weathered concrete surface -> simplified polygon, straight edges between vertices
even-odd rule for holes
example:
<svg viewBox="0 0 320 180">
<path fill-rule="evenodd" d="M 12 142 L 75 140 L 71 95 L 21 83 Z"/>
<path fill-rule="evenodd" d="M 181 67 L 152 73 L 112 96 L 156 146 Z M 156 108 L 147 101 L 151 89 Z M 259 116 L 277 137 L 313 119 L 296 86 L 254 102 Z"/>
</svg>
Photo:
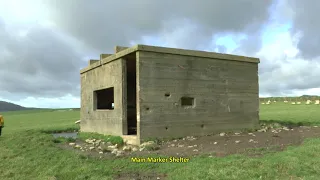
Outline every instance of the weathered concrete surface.
<svg viewBox="0 0 320 180">
<path fill-rule="evenodd" d="M 121 51 L 107 57 L 102 60 L 100 64 L 103 65 L 127 56 L 136 52 L 146 51 L 149 52 L 154 52 L 166 54 L 172 54 L 184 56 L 203 57 L 203 58 L 218 59 L 230 61 L 236 61 L 245 62 L 258 63 L 261 61 L 257 58 L 249 57 L 226 54 L 223 54 L 211 52 L 199 51 L 171 48 L 159 47 L 143 45 L 137 45 L 126 49 L 124 47 Z M 84 73 L 93 69 L 97 67 L 93 65 L 87 67 L 80 70 L 80 74 Z"/>
<path fill-rule="evenodd" d="M 150 52 L 138 52 L 139 56 L 139 78 L 140 122 L 139 127 L 141 140 L 151 137 L 180 137 L 192 135 L 205 135 L 220 131 L 248 128 L 253 128 L 258 125 L 259 117 L 258 78 L 258 63 L 247 63 L 236 61 L 230 61 L 197 57 L 165 54 Z M 193 97 L 195 100 L 195 107 L 185 108 L 181 106 L 180 98 L 184 96 Z"/>
<path fill-rule="evenodd" d="M 93 59 L 89 60 L 89 65 L 91 65 L 99 62 L 101 60 L 91 60 Z"/>
<path fill-rule="evenodd" d="M 100 54 L 100 60 L 101 60 L 112 55 L 113 54 Z"/>
<path fill-rule="evenodd" d="M 130 47 L 116 46 L 115 45 L 114 52 L 117 53 L 124 50 L 129 48 Z"/>
<path fill-rule="evenodd" d="M 88 73 L 81 74 L 81 109 L 80 113 L 81 117 L 81 131 L 86 132 L 96 132 L 104 134 L 117 135 L 123 135 L 123 128 L 122 115 L 125 110 L 123 107 L 123 101 L 122 97 L 123 91 L 122 85 L 123 79 L 123 71 L 122 73 L 123 65 L 123 61 L 119 60 L 118 61 L 114 61 L 99 67 L 87 72 Z M 108 88 L 110 87 L 114 87 L 114 110 L 95 110 L 94 103 L 94 91 L 101 89 Z"/>
</svg>

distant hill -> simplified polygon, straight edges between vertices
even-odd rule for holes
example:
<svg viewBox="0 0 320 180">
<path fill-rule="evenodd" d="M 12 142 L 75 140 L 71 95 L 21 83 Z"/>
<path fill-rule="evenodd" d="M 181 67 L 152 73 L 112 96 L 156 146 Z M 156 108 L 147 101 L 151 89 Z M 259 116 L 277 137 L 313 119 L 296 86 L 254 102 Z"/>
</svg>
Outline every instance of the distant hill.
<svg viewBox="0 0 320 180">
<path fill-rule="evenodd" d="M 36 109 L 34 108 L 29 108 L 18 105 L 13 103 L 2 101 L 0 101 L 0 112 L 10 111 L 14 111 L 25 110 Z"/>
<path fill-rule="evenodd" d="M 81 109 L 79 108 L 60 108 L 56 109 L 48 108 L 37 108 L 29 107 L 25 107 L 12 103 L 4 101 L 0 101 L 0 113 L 2 112 L 13 111 L 30 110 L 41 110 L 58 111 L 65 111 L 69 110 L 68 111 L 72 110 L 74 111 L 78 111 Z"/>
</svg>

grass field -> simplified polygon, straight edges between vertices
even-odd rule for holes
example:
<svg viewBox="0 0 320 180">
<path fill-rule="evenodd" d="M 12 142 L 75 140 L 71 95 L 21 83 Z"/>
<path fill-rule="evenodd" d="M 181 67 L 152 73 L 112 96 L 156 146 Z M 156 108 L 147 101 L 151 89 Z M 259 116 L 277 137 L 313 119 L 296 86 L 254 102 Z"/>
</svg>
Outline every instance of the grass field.
<svg viewBox="0 0 320 180">
<path fill-rule="evenodd" d="M 94 180 L 113 179 L 114 175 L 119 172 L 126 173 L 136 172 L 145 173 L 149 172 L 158 173 L 167 173 L 169 179 L 224 179 L 228 180 L 235 179 L 245 180 L 258 179 L 285 179 L 310 179 L 318 180 L 320 176 L 320 139 L 311 139 L 306 141 L 303 146 L 289 148 L 285 151 L 269 154 L 258 158 L 248 157 L 241 155 L 233 155 L 221 158 L 215 157 L 210 158 L 202 156 L 193 158 L 187 163 L 157 163 L 153 164 L 145 163 L 132 163 L 129 158 L 125 158 L 114 160 L 99 159 L 89 158 L 83 155 L 71 151 L 59 149 L 52 140 L 52 136 L 41 132 L 40 130 L 60 130 L 68 128 L 78 128 L 73 122 L 79 119 L 79 111 L 62 111 L 43 110 L 41 111 L 26 111 L 2 113 L 5 118 L 5 127 L 3 130 L 3 135 L 0 139 L 0 180 L 12 179 L 19 180 L 41 180 L 50 179 L 65 180 L 90 179 Z M 312 105 L 292 105 L 280 103 L 269 105 L 260 105 L 260 112 L 261 120 L 266 121 L 277 121 L 287 123 L 296 123 L 320 125 L 320 106 Z"/>
<path fill-rule="evenodd" d="M 78 127 L 74 123 L 77 119 L 78 121 L 80 117 L 79 111 L 68 111 L 40 110 L 30 110 L 28 111 L 15 111 L 2 113 L 5 117 L 5 133 L 8 134 L 19 132 L 26 130 L 44 129 L 48 130 L 72 128 Z"/>
<path fill-rule="evenodd" d="M 315 125 L 319 125 L 320 123 L 320 105 L 293 105 L 285 103 L 279 102 L 276 103 L 268 105 L 260 105 L 260 119 L 263 121 L 277 121 L 285 123 L 289 123 L 309 125 L 310 124 Z"/>
</svg>

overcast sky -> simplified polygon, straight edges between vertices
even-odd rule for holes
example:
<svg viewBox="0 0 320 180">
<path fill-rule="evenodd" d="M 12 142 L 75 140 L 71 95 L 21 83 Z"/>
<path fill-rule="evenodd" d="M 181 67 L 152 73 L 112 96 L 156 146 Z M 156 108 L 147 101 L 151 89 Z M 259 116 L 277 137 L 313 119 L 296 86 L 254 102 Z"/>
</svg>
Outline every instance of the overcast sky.
<svg viewBox="0 0 320 180">
<path fill-rule="evenodd" d="M 101 53 L 112 53 L 114 45 L 127 46 L 142 44 L 202 50 L 258 57 L 261 61 L 259 71 L 261 96 L 284 96 L 308 94 L 313 95 L 320 95 L 320 24 L 318 13 L 320 6 L 320 1 L 306 0 L 204 0 L 197 1 L 189 0 L 80 0 L 0 0 L 0 99 L 29 107 L 46 107 L 59 108 L 80 106 L 80 79 L 79 70 L 85 67 L 89 59 L 97 59 Z"/>
</svg>

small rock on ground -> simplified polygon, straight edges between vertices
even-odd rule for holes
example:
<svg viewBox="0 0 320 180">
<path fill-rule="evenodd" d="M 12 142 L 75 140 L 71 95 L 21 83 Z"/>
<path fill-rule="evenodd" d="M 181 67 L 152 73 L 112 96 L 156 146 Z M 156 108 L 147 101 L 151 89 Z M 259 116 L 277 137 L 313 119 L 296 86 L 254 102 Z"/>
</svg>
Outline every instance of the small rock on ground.
<svg viewBox="0 0 320 180">
<path fill-rule="evenodd" d="M 131 151 L 131 147 L 129 146 L 124 146 L 122 150 L 125 151 Z"/>
<path fill-rule="evenodd" d="M 153 141 L 149 141 L 144 143 L 143 143 L 139 146 L 141 151 L 145 149 L 150 150 L 155 150 L 160 148 L 157 143 L 156 143 Z"/>
<path fill-rule="evenodd" d="M 93 144 L 94 142 L 94 141 L 90 139 L 86 139 L 85 142 L 89 144 Z"/>
<path fill-rule="evenodd" d="M 115 149 L 119 146 L 116 144 L 114 145 L 110 145 L 107 147 L 111 149 Z"/>
<path fill-rule="evenodd" d="M 118 152 L 117 150 L 116 156 L 119 157 L 125 154 L 124 153 L 124 152 L 119 150 Z"/>
<path fill-rule="evenodd" d="M 116 149 L 114 149 L 114 151 L 113 149 L 111 153 L 113 154 L 117 154 L 118 150 Z"/>
<path fill-rule="evenodd" d="M 258 132 L 267 132 L 267 129 L 265 128 L 258 130 Z"/>
<path fill-rule="evenodd" d="M 283 127 L 282 129 L 286 131 L 287 131 L 291 130 L 287 127 Z"/>
<path fill-rule="evenodd" d="M 153 146 L 151 145 L 157 144 L 153 141 L 147 141 L 149 142 L 145 142 L 140 145 L 140 148 L 148 146 Z"/>
<path fill-rule="evenodd" d="M 195 140 L 197 139 L 192 136 L 187 136 L 186 139 L 190 141 Z"/>
</svg>

